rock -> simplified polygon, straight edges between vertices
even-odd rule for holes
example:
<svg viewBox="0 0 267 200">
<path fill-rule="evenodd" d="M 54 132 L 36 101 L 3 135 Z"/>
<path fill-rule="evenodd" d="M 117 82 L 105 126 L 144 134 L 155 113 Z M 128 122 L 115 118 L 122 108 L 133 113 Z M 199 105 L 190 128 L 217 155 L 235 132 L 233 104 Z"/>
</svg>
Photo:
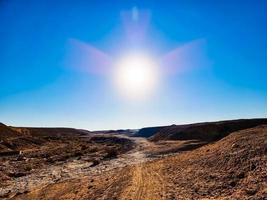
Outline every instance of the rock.
<svg viewBox="0 0 267 200">
<path fill-rule="evenodd" d="M 242 179 L 245 177 L 245 173 L 243 172 L 241 172 L 237 174 L 237 178 Z"/>
<path fill-rule="evenodd" d="M 8 198 L 10 193 L 11 193 L 11 190 L 9 190 L 5 192 L 1 192 L 0 194 L 0 198 Z"/>
<path fill-rule="evenodd" d="M 101 163 L 100 162 L 99 160 L 93 160 L 92 163 L 93 164 L 89 167 L 93 167 Z"/>
<path fill-rule="evenodd" d="M 230 181 L 229 185 L 232 187 L 235 187 L 237 183 L 235 182 L 237 181 Z"/>
<path fill-rule="evenodd" d="M 253 162 L 250 166 L 250 170 L 252 170 L 256 169 L 256 166 Z"/>
<path fill-rule="evenodd" d="M 257 188 L 248 188 L 250 189 L 246 189 L 246 193 L 251 196 L 256 194 L 257 192 Z"/>
<path fill-rule="evenodd" d="M 11 172 L 7 175 L 10 177 L 18 178 L 19 177 L 25 176 L 28 175 L 24 172 Z"/>
<path fill-rule="evenodd" d="M 239 147 L 239 145 L 235 143 L 234 144 L 233 143 L 231 147 L 233 148 L 235 148 Z"/>
</svg>

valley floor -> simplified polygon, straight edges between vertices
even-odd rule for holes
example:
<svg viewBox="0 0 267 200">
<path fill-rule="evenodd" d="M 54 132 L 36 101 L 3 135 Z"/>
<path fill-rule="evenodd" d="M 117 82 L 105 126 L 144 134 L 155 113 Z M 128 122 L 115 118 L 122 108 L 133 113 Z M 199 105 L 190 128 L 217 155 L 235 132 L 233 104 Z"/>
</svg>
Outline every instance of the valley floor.
<svg viewBox="0 0 267 200">
<path fill-rule="evenodd" d="M 56 168 L 47 169 L 42 174 L 34 175 L 17 181 L 16 184 L 21 185 L 26 181 L 28 186 L 32 186 L 23 192 L 23 188 L 18 188 L 18 190 L 22 191 L 11 199 L 162 199 L 166 198 L 165 189 L 165 182 L 160 171 L 155 171 L 148 167 L 147 168 L 147 163 L 160 159 L 161 156 L 148 157 L 150 150 L 155 148 L 155 144 L 150 142 L 144 138 L 137 138 L 131 137 L 130 139 L 134 141 L 136 145 L 134 149 L 127 153 L 122 155 L 116 159 L 106 161 L 94 167 L 88 167 L 85 163 L 75 164 L 74 161 L 65 164 Z M 62 173 L 67 165 L 72 166 L 72 170 L 68 172 L 68 177 Z M 54 174 L 58 174 L 58 179 L 53 179 L 53 175 L 50 176 L 51 172 Z M 161 165 L 156 167 L 161 170 Z M 127 137 L 125 136 L 117 136 L 120 137 Z M 33 180 L 35 184 L 32 184 Z"/>
</svg>

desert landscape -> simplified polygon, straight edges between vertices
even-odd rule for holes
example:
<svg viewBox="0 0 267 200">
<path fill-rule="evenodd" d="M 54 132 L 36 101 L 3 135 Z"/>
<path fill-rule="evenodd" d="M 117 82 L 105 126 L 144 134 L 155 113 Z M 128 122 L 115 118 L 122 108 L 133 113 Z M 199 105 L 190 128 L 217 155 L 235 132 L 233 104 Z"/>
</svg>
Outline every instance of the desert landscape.
<svg viewBox="0 0 267 200">
<path fill-rule="evenodd" d="M 0 200 L 267 200 L 267 13 L 267 0 L 203 0 L 169 0 L 72 0 L 66 1 L 44 0 L 0 0 Z"/>
<path fill-rule="evenodd" d="M 66 128 L 36 128 L 14 127 L 1 124 L 0 134 L 1 144 L 0 159 L 1 165 L 0 199 L 7 199 L 95 199 L 131 199 L 135 200 L 146 199 L 267 199 L 267 119 L 246 119 L 192 124 L 145 128 L 137 130 L 101 131 L 90 131 Z"/>
</svg>

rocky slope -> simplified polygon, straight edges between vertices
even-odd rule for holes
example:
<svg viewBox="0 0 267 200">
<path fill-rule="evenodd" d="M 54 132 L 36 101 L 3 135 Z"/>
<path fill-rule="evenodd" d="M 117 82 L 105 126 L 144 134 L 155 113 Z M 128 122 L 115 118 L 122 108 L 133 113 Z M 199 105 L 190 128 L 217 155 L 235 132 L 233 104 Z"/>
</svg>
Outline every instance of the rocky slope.
<svg viewBox="0 0 267 200">
<path fill-rule="evenodd" d="M 232 133 L 223 139 L 213 144 L 208 145 L 193 151 L 160 161 L 164 163 L 164 176 L 166 177 L 166 181 L 171 183 L 168 188 L 170 195 L 177 199 L 199 199 L 203 198 L 248 199 L 263 199 L 267 197 L 267 126 L 260 126 L 258 127 L 244 130 Z"/>
<path fill-rule="evenodd" d="M 168 140 L 196 140 L 210 142 L 219 140 L 226 136 L 232 132 L 253 127 L 264 124 L 267 124 L 267 119 L 242 119 L 238 120 L 234 120 L 224 121 L 212 122 L 200 123 L 184 125 L 174 125 L 163 128 L 158 131 L 152 136 L 149 138 L 153 141 Z"/>
</svg>

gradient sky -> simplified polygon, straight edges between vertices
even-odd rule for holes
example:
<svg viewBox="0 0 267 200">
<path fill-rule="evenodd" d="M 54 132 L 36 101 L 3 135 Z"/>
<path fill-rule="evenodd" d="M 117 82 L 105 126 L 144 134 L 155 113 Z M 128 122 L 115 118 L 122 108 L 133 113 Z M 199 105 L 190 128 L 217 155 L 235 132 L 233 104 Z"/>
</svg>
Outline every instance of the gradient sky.
<svg viewBox="0 0 267 200">
<path fill-rule="evenodd" d="M 9 125 L 20 126 L 59 126 L 83 128 L 91 130 L 101 129 L 138 128 L 147 126 L 177 124 L 204 121 L 241 118 L 267 117 L 267 1 L 216 1 L 137 1 L 63 1 L 39 1 L 2 0 L 0 4 L 0 121 Z M 84 69 L 79 63 L 80 56 L 87 47 L 91 47 L 104 55 L 116 57 L 129 50 L 138 48 L 159 57 L 166 55 L 176 49 L 182 49 L 185 62 L 184 66 L 179 69 L 179 58 L 176 65 L 178 71 L 165 75 L 157 92 L 150 98 L 143 102 L 128 101 L 117 95 L 108 80 L 107 74 L 102 74 L 89 69 Z M 138 39 L 130 37 L 136 13 L 138 13 Z M 95 64 L 94 69 L 99 70 L 103 58 L 91 58 L 88 54 L 88 62 Z M 167 67 L 162 66 L 162 71 L 167 71 Z M 185 50 L 188 45 L 190 50 Z"/>
</svg>

